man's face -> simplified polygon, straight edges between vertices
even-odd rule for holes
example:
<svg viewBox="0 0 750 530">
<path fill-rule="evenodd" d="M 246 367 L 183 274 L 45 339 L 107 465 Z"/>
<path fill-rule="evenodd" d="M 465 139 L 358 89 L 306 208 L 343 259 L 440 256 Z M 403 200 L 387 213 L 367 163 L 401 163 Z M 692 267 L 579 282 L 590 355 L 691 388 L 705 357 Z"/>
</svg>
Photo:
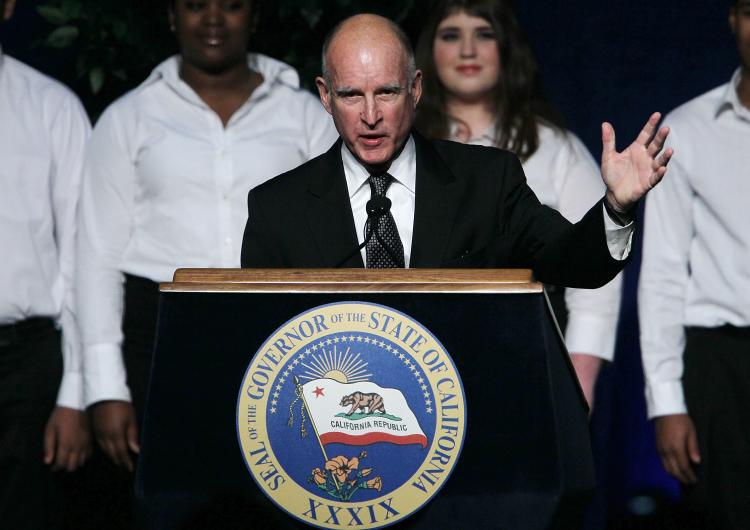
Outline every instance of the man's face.
<svg viewBox="0 0 750 530">
<path fill-rule="evenodd" d="M 739 0 L 730 12 L 730 16 L 729 20 L 731 29 L 735 36 L 743 67 L 747 70 L 750 70 L 750 0 Z"/>
<path fill-rule="evenodd" d="M 414 79 L 408 79 L 405 53 L 394 38 L 389 36 L 381 44 L 363 45 L 350 38 L 336 38 L 329 49 L 327 61 L 331 78 L 329 87 L 320 76 L 316 81 L 322 102 L 327 111 L 332 115 L 336 128 L 350 151 L 366 166 L 387 166 L 405 143 L 413 123 L 416 106 L 421 94 L 421 72 L 417 71 Z"/>
</svg>

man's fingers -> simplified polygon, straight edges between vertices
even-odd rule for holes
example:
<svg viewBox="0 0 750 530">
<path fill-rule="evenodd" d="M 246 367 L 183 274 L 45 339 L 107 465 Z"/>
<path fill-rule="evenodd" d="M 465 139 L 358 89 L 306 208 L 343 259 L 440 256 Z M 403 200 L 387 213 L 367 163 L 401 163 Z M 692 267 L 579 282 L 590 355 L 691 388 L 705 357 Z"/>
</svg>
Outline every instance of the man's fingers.
<svg viewBox="0 0 750 530">
<path fill-rule="evenodd" d="M 669 149 L 665 150 L 656 162 L 657 167 L 666 167 L 673 156 L 674 152 L 670 147 Z"/>
<path fill-rule="evenodd" d="M 691 466 L 687 451 L 687 447 L 684 446 L 675 451 L 675 458 L 678 471 L 678 479 L 685 484 L 692 484 L 696 482 L 696 478 Z"/>
<path fill-rule="evenodd" d="M 137 426 L 134 409 L 130 403 L 118 401 L 105 401 L 92 406 L 92 422 L 99 438 L 99 432 L 103 433 L 108 450 L 107 452 L 115 463 L 132 471 L 133 465 L 129 449 L 138 450 L 137 435 Z"/>
<path fill-rule="evenodd" d="M 113 445 L 108 438 L 102 438 L 97 440 L 100 447 L 103 451 L 112 461 L 116 463 L 116 456 Z"/>
<path fill-rule="evenodd" d="M 672 458 L 671 453 L 662 453 L 660 456 L 662 461 L 662 465 L 667 473 L 672 476 L 679 479 L 677 466 L 675 460 Z"/>
<path fill-rule="evenodd" d="M 113 441 L 113 448 L 116 456 L 116 460 L 117 464 L 122 466 L 127 464 L 128 457 L 127 450 L 127 445 L 123 434 L 114 438 Z"/>
<path fill-rule="evenodd" d="M 657 169 L 651 176 L 649 180 L 649 189 L 654 188 L 663 178 L 666 173 L 666 167 L 662 166 Z"/>
<path fill-rule="evenodd" d="M 649 118 L 636 139 L 636 143 L 644 146 L 648 146 L 654 136 L 658 123 L 661 118 L 661 114 L 655 111 Z"/>
<path fill-rule="evenodd" d="M 52 425 L 48 425 L 45 429 L 43 443 L 44 449 L 43 460 L 46 465 L 50 465 L 53 461 L 55 456 L 55 449 L 57 436 L 56 429 Z"/>
<path fill-rule="evenodd" d="M 657 132 L 653 139 L 648 145 L 648 153 L 652 158 L 656 156 L 661 150 L 664 146 L 669 133 L 669 128 L 665 126 L 660 128 Z"/>
<path fill-rule="evenodd" d="M 79 457 L 77 452 L 70 452 L 65 468 L 67 472 L 72 472 L 76 470 L 79 464 Z"/>
<path fill-rule="evenodd" d="M 130 471 L 132 471 L 132 461 L 129 454 L 128 450 L 127 443 L 124 437 L 118 437 L 114 444 L 115 449 L 117 456 L 117 461 L 118 465 L 124 466 Z"/>
<path fill-rule="evenodd" d="M 697 437 L 694 429 L 688 434 L 687 441 L 687 449 L 690 460 L 693 464 L 700 464 L 701 460 L 700 452 L 698 444 Z"/>
<path fill-rule="evenodd" d="M 99 445 L 108 457 L 118 466 L 122 465 L 119 460 L 119 455 L 116 449 L 113 439 L 105 437 L 99 440 Z"/>
<path fill-rule="evenodd" d="M 66 469 L 68 460 L 71 454 L 70 447 L 65 443 L 60 442 L 58 444 L 56 457 L 52 468 L 53 471 L 60 471 Z"/>
<path fill-rule="evenodd" d="M 138 437 L 138 429 L 137 425 L 135 421 L 131 421 L 128 425 L 126 429 L 126 434 L 128 446 L 134 453 L 138 454 L 140 450 L 139 446 Z"/>
<path fill-rule="evenodd" d="M 687 484 L 692 483 L 696 480 L 690 468 L 686 453 L 676 448 L 669 448 L 661 454 L 662 462 L 666 471 L 681 482 Z"/>
<path fill-rule="evenodd" d="M 616 138 L 614 129 L 610 123 L 604 122 L 602 125 L 602 143 L 603 147 L 602 156 L 602 163 L 604 163 L 610 156 L 616 152 Z"/>
</svg>

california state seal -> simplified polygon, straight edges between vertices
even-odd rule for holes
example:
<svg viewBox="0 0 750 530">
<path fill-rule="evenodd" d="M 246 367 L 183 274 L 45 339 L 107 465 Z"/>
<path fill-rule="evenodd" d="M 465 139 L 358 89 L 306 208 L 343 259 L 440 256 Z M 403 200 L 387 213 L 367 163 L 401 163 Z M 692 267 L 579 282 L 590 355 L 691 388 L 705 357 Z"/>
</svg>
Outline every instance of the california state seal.
<svg viewBox="0 0 750 530">
<path fill-rule="evenodd" d="M 411 317 L 386 306 L 361 302 L 340 302 L 311 309 L 286 322 L 257 350 L 244 376 L 237 404 L 237 432 L 244 461 L 255 482 L 276 505 L 295 518 L 319 528 L 357 527 L 371 530 L 397 523 L 422 508 L 445 484 L 458 461 L 465 436 L 466 406 L 462 383 L 451 356 L 432 333 Z"/>
</svg>

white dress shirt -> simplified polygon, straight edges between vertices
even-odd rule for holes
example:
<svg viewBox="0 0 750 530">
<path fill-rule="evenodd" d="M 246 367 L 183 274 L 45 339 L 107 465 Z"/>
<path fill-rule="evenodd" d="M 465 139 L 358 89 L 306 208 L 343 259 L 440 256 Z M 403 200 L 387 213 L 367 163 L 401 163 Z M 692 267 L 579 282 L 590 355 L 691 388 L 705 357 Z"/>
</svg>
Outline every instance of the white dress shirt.
<svg viewBox="0 0 750 530">
<path fill-rule="evenodd" d="M 416 174 L 416 152 L 413 138 L 409 137 L 399 156 L 392 162 L 388 172 L 395 178 L 385 194 L 392 202 L 391 211 L 404 247 L 405 266 L 409 268 L 414 222 Z M 572 351 L 612 357 L 614 346 L 614 336 L 619 308 L 620 281 L 615 278 L 613 287 L 599 298 L 595 298 L 594 307 L 588 304 L 583 314 L 574 320 L 575 330 L 572 336 L 583 349 Z M 342 161 L 359 243 L 363 243 L 365 237 L 364 230 L 367 217 L 366 204 L 371 196 L 367 170 L 342 142 L 341 151 Z M 609 250 L 614 259 L 625 259 L 629 253 L 632 239 L 633 225 L 621 227 L 611 220 L 603 207 L 603 214 Z M 603 183 L 599 192 L 591 195 L 592 200 L 576 209 L 571 207 L 578 215 L 578 221 L 593 204 L 603 196 Z M 592 339 L 587 328 L 597 326 L 601 333 Z M 564 158 L 560 164 L 574 164 L 572 158 Z M 366 264 L 366 249 L 362 248 L 362 259 Z M 573 147 L 565 157 L 574 157 Z M 579 141 L 579 149 L 586 153 L 585 148 Z M 602 337 L 611 330 L 611 336 Z M 551 152 L 555 150 L 548 141 Z M 587 305 L 585 300 L 579 305 Z M 581 162 L 576 158 L 576 164 Z"/>
<path fill-rule="evenodd" d="M 145 82 L 110 106 L 96 125 L 87 154 L 80 211 L 80 233 L 78 250 L 77 297 L 82 307 L 80 320 L 85 362 L 86 405 L 103 400 L 130 400 L 122 358 L 123 272 L 157 281 L 169 281 L 177 267 L 239 267 L 241 243 L 247 214 L 247 191 L 278 174 L 291 169 L 330 148 L 337 136 L 331 119 L 316 97 L 300 89 L 296 71 L 283 63 L 261 55 L 248 55 L 249 66 L 263 76 L 263 82 L 224 127 L 218 115 L 179 77 L 179 57 L 172 57 L 157 67 Z"/>
<path fill-rule="evenodd" d="M 398 157 L 392 161 L 388 173 L 394 178 L 385 195 L 392 201 L 391 210 L 399 235 L 404 247 L 405 267 L 409 267 L 415 208 L 416 156 L 414 141 L 411 135 Z M 367 218 L 366 203 L 371 199 L 371 191 L 369 183 L 369 172 L 354 156 L 342 142 L 341 153 L 345 176 L 353 213 L 359 244 L 364 243 L 365 233 L 365 226 Z M 366 263 L 366 248 L 361 248 L 362 261 Z"/>
<path fill-rule="evenodd" d="M 83 391 L 80 348 L 75 321 L 72 283 L 74 270 L 75 215 L 85 143 L 90 131 L 88 118 L 76 96 L 61 84 L 6 55 L 0 49 L 0 248 L 4 249 L 0 269 L 0 324 L 9 324 L 33 317 L 49 317 L 57 320 L 62 329 L 63 339 L 62 347 L 64 372 L 57 399 L 57 405 L 78 409 L 83 409 Z"/>
<path fill-rule="evenodd" d="M 575 223 L 581 219 L 592 206 L 603 197 L 606 189 L 598 166 L 585 146 L 572 132 L 555 129 L 544 124 L 539 124 L 539 148 L 522 164 L 529 186 L 542 203 L 557 210 L 568 220 Z M 586 353 L 609 361 L 613 360 L 622 288 L 622 272 L 600 289 L 584 289 L 566 288 L 565 299 L 568 315 L 565 337 L 567 348 L 572 353 Z M 467 143 L 489 146 L 494 146 L 494 124 L 480 136 L 470 139 Z M 630 244 L 630 230 L 626 237 L 628 252 Z"/>
<path fill-rule="evenodd" d="M 741 74 L 737 69 L 731 81 L 700 96 L 677 108 L 666 117 L 665 122 L 671 128 L 667 146 L 675 149 L 668 176 L 649 195 L 646 205 L 643 257 L 639 290 L 639 307 L 641 342 L 649 417 L 685 413 L 686 409 L 681 380 L 683 369 L 682 355 L 685 343 L 684 326 L 716 327 L 724 325 L 750 326 L 750 230 L 747 217 L 748 199 L 750 195 L 750 110 L 740 103 L 736 90 Z"/>
</svg>

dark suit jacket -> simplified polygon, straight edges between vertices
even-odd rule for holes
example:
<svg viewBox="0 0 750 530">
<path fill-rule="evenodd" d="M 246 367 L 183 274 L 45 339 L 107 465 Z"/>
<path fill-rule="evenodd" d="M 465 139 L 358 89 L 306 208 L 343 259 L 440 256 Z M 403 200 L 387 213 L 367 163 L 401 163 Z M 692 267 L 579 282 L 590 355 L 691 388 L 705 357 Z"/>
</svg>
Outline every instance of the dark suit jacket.
<svg viewBox="0 0 750 530">
<path fill-rule="evenodd" d="M 625 264 L 611 257 L 606 243 L 601 201 L 595 205 L 578 224 L 572 225 L 556 211 L 541 204 L 528 186 L 519 161 L 512 153 L 498 149 L 424 138 L 413 132 L 416 148 L 416 175 L 414 228 L 410 262 L 411 268 L 532 268 L 538 280 L 548 283 L 576 287 L 597 287 L 607 283 Z M 333 267 L 357 246 L 357 237 L 340 152 L 340 139 L 328 152 L 253 189 L 248 196 L 249 215 L 243 241 L 241 261 L 243 267 L 295 267 L 304 268 Z M 344 266 L 364 267 L 358 251 Z"/>
</svg>

